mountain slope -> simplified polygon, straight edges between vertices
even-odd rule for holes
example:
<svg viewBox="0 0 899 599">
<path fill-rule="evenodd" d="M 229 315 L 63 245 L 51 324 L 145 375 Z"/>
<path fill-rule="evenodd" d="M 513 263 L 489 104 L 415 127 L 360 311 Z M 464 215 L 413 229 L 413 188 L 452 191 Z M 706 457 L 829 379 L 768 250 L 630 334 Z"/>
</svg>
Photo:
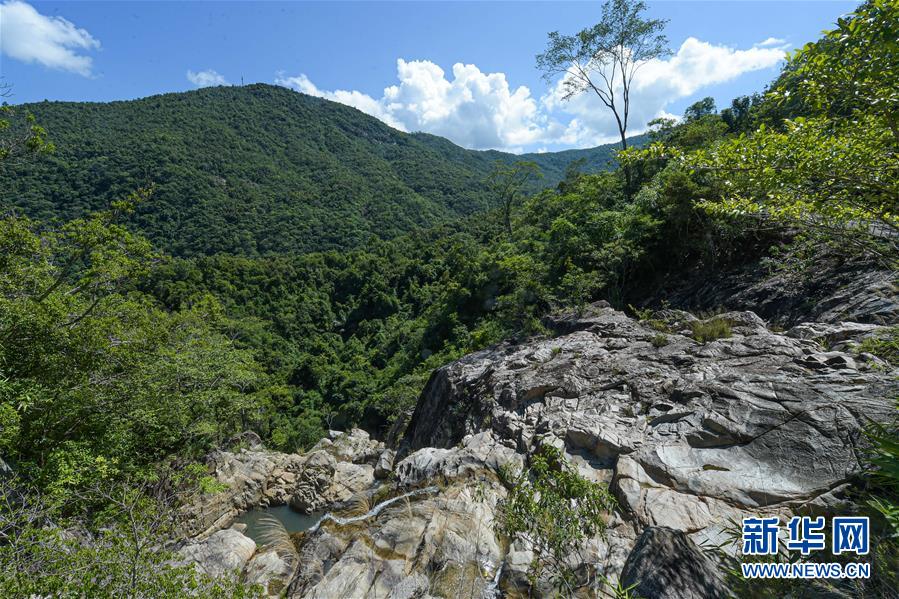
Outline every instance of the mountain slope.
<svg viewBox="0 0 899 599">
<path fill-rule="evenodd" d="M 59 150 L 49 158 L 0 171 L 0 202 L 40 219 L 69 218 L 100 208 L 142 186 L 154 185 L 154 197 L 135 214 L 133 224 L 159 247 L 183 257 L 221 252 L 249 255 L 300 252 L 358 246 L 374 235 L 387 239 L 418 227 L 444 222 L 488 208 L 492 201 L 482 183 L 496 160 L 509 162 L 520 158 L 511 154 L 465 150 L 438 136 L 402 133 L 355 109 L 279 87 L 259 84 L 243 87 L 219 87 L 106 104 L 47 102 L 25 106 L 50 133 Z M 526 156 L 547 168 L 546 185 L 561 179 L 567 161 L 551 153 Z M 577 152 L 588 158 L 588 169 L 602 169 L 612 156 L 613 145 Z"/>
</svg>

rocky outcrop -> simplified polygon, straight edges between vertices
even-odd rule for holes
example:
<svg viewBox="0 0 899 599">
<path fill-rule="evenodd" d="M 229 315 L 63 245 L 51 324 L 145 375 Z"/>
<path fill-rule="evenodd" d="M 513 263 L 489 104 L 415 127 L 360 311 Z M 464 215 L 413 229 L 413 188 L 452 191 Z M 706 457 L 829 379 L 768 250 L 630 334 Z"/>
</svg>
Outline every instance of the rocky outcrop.
<svg viewBox="0 0 899 599">
<path fill-rule="evenodd" d="M 373 480 L 373 465 L 355 465 L 376 460 L 384 449 L 382 443 L 372 440 L 365 431 L 354 429 L 348 433 L 333 431 L 306 454 L 288 454 L 267 450 L 258 443 L 258 437 L 244 435 L 237 439 L 243 447 L 232 451 L 216 451 L 206 459 L 213 477 L 225 488 L 213 493 L 200 496 L 183 511 L 183 527 L 187 535 L 201 539 L 230 525 L 239 514 L 254 507 L 290 504 L 305 513 L 312 512 L 332 503 L 345 500 L 361 489 L 368 488 Z"/>
<path fill-rule="evenodd" d="M 714 310 L 724 306 L 730 309 L 751 309 L 766 319 L 788 326 L 804 321 L 835 323 L 843 321 L 882 324 L 899 323 L 899 276 L 896 271 L 859 259 L 847 260 L 842 252 L 822 248 L 813 267 L 774 269 L 763 261 L 755 260 L 748 264 L 711 274 L 707 269 L 699 269 L 691 279 L 675 284 L 669 282 L 665 285 L 666 291 L 658 293 L 646 303 L 654 307 L 664 304 L 696 311 Z M 782 263 L 789 264 L 790 260 L 781 259 Z"/>
<path fill-rule="evenodd" d="M 215 577 L 234 576 L 240 573 L 253 556 L 256 550 L 256 543 L 244 535 L 237 527 L 217 531 L 204 540 L 190 543 L 180 549 L 179 554 L 185 563 L 192 563 L 199 572 Z"/>
<path fill-rule="evenodd" d="M 470 435 L 463 439 L 457 447 L 451 449 L 428 447 L 416 451 L 398 463 L 394 471 L 398 481 L 405 486 L 421 485 L 440 480 L 449 481 L 476 477 L 488 472 L 495 473 L 502 467 L 523 467 L 523 456 L 517 453 L 514 449 L 500 443 L 489 430 L 474 435 Z"/>
<path fill-rule="evenodd" d="M 726 585 L 719 565 L 701 550 L 681 531 L 665 527 L 647 527 L 637 541 L 624 566 L 621 578 L 623 587 L 632 589 L 633 595 L 660 599 L 725 599 L 732 596 Z"/>
<path fill-rule="evenodd" d="M 289 500 L 305 461 L 305 456 L 268 451 L 259 446 L 233 451 L 216 451 L 206 459 L 212 474 L 223 488 L 213 493 L 201 495 L 183 511 L 183 527 L 187 534 L 201 539 L 230 525 L 238 514 L 253 507 L 282 504 Z"/>
<path fill-rule="evenodd" d="M 594 306 L 578 317 L 566 316 L 546 320 L 560 335 L 519 345 L 508 344 L 473 354 L 436 371 L 427 384 L 405 436 L 403 450 L 411 455 L 398 463 L 396 474 L 403 478 L 411 458 L 429 464 L 445 450 L 462 462 L 470 438 L 488 434 L 497 447 L 512 448 L 519 457 L 546 443 L 564 449 L 582 472 L 596 480 L 608 481 L 621 506 L 627 524 L 609 533 L 611 544 L 627 544 L 648 527 L 668 527 L 683 532 L 693 544 L 721 542 L 730 523 L 750 514 L 834 513 L 845 499 L 845 489 L 860 469 L 858 447 L 864 443 L 862 429 L 868 422 L 888 420 L 894 409 L 891 400 L 899 392 L 895 372 L 847 353 L 855 341 L 880 329 L 876 326 L 846 323 L 801 325 L 786 333 L 773 332 L 752 312 L 725 313 L 714 318 L 729 322 L 731 336 L 701 344 L 687 336 L 696 317 L 677 311 L 656 314 L 654 321 L 641 323 L 605 306 Z M 451 473 L 458 470 L 457 463 L 442 459 Z M 527 562 L 523 557 L 512 555 L 516 563 Z"/>
<path fill-rule="evenodd" d="M 499 473 L 523 467 L 529 454 L 546 443 L 560 449 L 585 477 L 608 484 L 621 509 L 608 517 L 606 534 L 590 540 L 582 552 L 570 558 L 583 595 L 599 594 L 602 584 L 636 584 L 640 597 L 725 597 L 728 593 L 715 565 L 697 548 L 727 539 L 729 527 L 745 515 L 832 514 L 845 509 L 847 488 L 859 472 L 865 425 L 891 417 L 899 387 L 895 370 L 887 363 L 855 354 L 854 344 L 881 329 L 877 325 L 839 322 L 799 324 L 786 332 L 774 332 L 753 312 L 732 312 L 714 316 L 723 337 L 699 343 L 690 334 L 711 324 L 677 309 L 657 312 L 651 321 L 639 322 L 604 305 L 594 305 L 577 315 L 556 315 L 545 320 L 555 336 L 489 348 L 440 368 L 432 375 L 398 446 L 388 451 L 359 432 L 331 436 L 305 455 L 266 459 L 297 475 L 287 493 L 295 507 L 305 511 L 327 509 L 334 512 L 298 539 L 299 563 L 288 587 L 289 597 L 493 597 L 499 592 L 511 597 L 549 593 L 545 580 L 532 587 L 526 572 L 533 556 L 524 539 L 504 539 L 497 531 L 498 507 L 507 493 Z M 271 556 L 244 571 L 285 572 Z M 268 490 L 272 476 L 264 475 L 260 487 Z M 230 496 L 267 495 L 244 490 Z"/>
<path fill-rule="evenodd" d="M 271 597 L 281 596 L 296 572 L 296 559 L 278 547 L 257 547 L 255 542 L 243 534 L 245 524 L 232 524 L 240 513 L 253 508 L 289 504 L 299 511 L 308 513 L 339 504 L 372 487 L 374 480 L 373 464 L 385 451 L 382 443 L 372 440 L 365 431 L 354 429 L 348 432 L 332 431 L 306 454 L 288 454 L 266 450 L 254 433 L 244 433 L 227 444 L 232 449 L 214 452 L 206 459 L 212 474 L 222 488 L 213 493 L 199 496 L 182 514 L 182 527 L 189 540 L 179 551 L 182 562 L 195 564 L 198 570 L 214 576 L 239 576 L 246 584 L 260 585 Z"/>
<path fill-rule="evenodd" d="M 439 492 L 424 492 L 396 502 L 369 521 L 343 526 L 327 522 L 303 544 L 300 556 L 300 570 L 291 587 L 290 597 L 481 597 L 501 566 L 504 554 L 502 543 L 495 533 L 493 520 L 497 501 L 505 493 L 498 487 L 471 479 L 466 483 L 449 485 Z"/>
<path fill-rule="evenodd" d="M 371 463 L 378 461 L 384 451 L 383 444 L 371 440 L 367 433 L 358 429 L 354 429 L 348 434 L 332 431 L 328 438 L 322 440 L 307 454 L 302 471 L 289 503 L 296 510 L 305 513 L 315 512 L 332 505 L 346 501 L 358 493 L 371 488 L 374 482 L 375 467 Z"/>
</svg>

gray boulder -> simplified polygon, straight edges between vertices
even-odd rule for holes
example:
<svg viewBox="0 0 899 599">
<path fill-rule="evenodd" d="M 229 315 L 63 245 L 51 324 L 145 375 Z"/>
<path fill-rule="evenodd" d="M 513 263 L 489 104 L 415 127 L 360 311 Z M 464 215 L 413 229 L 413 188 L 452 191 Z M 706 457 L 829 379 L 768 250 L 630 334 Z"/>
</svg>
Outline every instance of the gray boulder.
<svg viewBox="0 0 899 599">
<path fill-rule="evenodd" d="M 718 564 L 701 551 L 684 532 L 665 527 L 648 527 L 642 533 L 624 565 L 621 577 L 622 587 L 633 587 L 633 594 L 644 599 L 724 599 L 733 596 L 728 589 Z"/>
<path fill-rule="evenodd" d="M 230 576 L 237 577 L 256 551 L 256 545 L 254 541 L 235 528 L 228 528 L 214 533 L 202 541 L 187 544 L 178 551 L 184 563 L 193 564 L 198 571 L 213 577 L 223 577 Z"/>
<path fill-rule="evenodd" d="M 391 449 L 385 449 L 380 456 L 375 466 L 374 473 L 375 479 L 382 480 L 388 477 L 392 472 L 396 455 L 396 451 Z"/>
</svg>

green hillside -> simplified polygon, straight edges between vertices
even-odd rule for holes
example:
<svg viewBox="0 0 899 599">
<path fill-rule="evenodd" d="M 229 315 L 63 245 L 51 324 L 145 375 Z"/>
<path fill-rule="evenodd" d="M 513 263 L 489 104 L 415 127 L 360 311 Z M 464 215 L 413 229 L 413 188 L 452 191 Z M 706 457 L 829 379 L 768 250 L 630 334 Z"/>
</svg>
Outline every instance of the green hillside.
<svg viewBox="0 0 899 599">
<path fill-rule="evenodd" d="M 257 84 L 244 87 L 221 87 L 112 103 L 45 102 L 25 106 L 49 132 L 59 151 L 46 160 L 5 167 L 0 173 L 1 202 L 44 222 L 56 218 L 66 220 L 103 207 L 140 187 L 154 185 L 153 199 L 140 207 L 132 224 L 158 247 L 182 257 L 223 252 L 249 256 L 357 247 L 374 235 L 387 239 L 419 227 L 436 225 L 490 207 L 491 198 L 483 183 L 496 160 L 510 162 L 521 158 L 508 153 L 468 151 L 434 135 L 402 133 L 353 108 L 270 85 Z M 591 150 L 525 156 L 545 167 L 544 185 L 557 183 L 571 159 L 586 158 L 584 170 L 607 169 L 615 146 L 602 146 Z"/>
</svg>

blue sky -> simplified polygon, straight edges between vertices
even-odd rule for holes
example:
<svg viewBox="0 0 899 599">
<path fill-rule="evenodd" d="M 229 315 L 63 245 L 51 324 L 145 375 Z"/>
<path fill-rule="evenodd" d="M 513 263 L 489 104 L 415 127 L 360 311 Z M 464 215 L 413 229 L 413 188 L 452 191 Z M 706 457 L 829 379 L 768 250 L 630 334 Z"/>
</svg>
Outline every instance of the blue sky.
<svg viewBox="0 0 899 599">
<path fill-rule="evenodd" d="M 401 129 L 435 132 L 467 147 L 532 151 L 594 145 L 615 138 L 613 122 L 594 98 L 584 97 L 565 103 L 537 72 L 533 57 L 544 49 L 548 30 L 574 33 L 598 20 L 600 2 L 29 2 L 2 0 L 0 74 L 14 86 L 14 103 L 44 100 L 111 101 L 190 89 L 212 83 L 276 82 L 355 106 Z M 840 15 L 853 9 L 855 2 L 666 2 L 648 2 L 648 16 L 671 19 L 666 30 L 674 57 L 646 68 L 635 97 L 631 131 L 638 132 L 649 119 L 660 114 L 679 115 L 691 102 L 711 94 L 721 107 L 737 95 L 759 91 L 777 74 L 782 53 L 814 39 Z"/>
</svg>

